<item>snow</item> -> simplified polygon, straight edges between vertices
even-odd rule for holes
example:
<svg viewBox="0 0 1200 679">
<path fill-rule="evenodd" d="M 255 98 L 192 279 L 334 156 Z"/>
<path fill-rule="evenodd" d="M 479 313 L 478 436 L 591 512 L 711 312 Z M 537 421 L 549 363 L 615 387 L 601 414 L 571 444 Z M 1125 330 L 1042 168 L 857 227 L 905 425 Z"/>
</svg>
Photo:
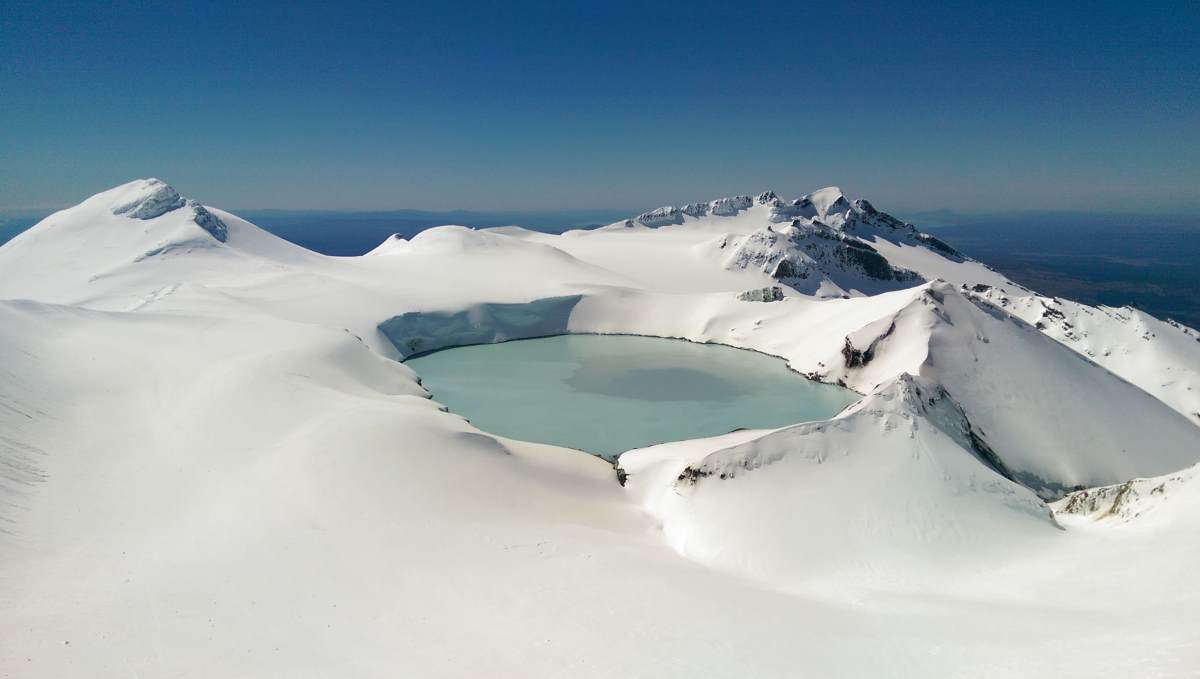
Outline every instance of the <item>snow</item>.
<svg viewBox="0 0 1200 679">
<path fill-rule="evenodd" d="M 185 201 L 174 188 L 157 179 L 147 179 L 133 182 L 117 189 L 121 196 L 112 196 L 117 203 L 112 210 L 114 214 L 127 216 L 137 219 L 147 220 L 156 218 L 170 211 L 181 208 L 185 205 Z"/>
<path fill-rule="evenodd" d="M 787 217 L 872 247 L 892 267 L 916 272 L 912 285 L 874 291 L 855 267 L 821 265 L 820 285 L 806 292 L 756 266 L 727 268 L 728 246 L 771 227 L 781 205 L 801 207 L 772 193 L 670 208 L 663 226 L 634 221 L 560 235 L 441 226 L 356 258 L 324 257 L 276 238 L 230 213 L 190 201 L 158 180 L 141 180 L 105 192 L 54 215 L 0 248 L 0 611 L 0 675 L 23 676 L 900 676 L 1190 676 L 1200 663 L 1200 593 L 1191 574 L 1200 549 L 1194 466 L 1200 458 L 1195 332 L 1136 312 L 1048 300 L 924 239 L 920 232 L 831 187 L 808 195 L 814 214 Z M 428 399 L 415 372 L 395 359 L 432 347 L 561 332 L 629 333 L 717 342 L 783 357 L 798 372 L 857 390 L 865 397 L 832 420 L 667 444 L 623 454 L 620 470 L 586 453 L 494 437 Z M 782 300 L 745 302 L 739 295 L 780 286 Z"/>
<path fill-rule="evenodd" d="M 1149 523 L 1169 530 L 1178 526 L 1180 522 L 1192 520 L 1200 514 L 1200 466 L 1193 466 L 1179 472 L 1157 477 L 1133 479 L 1120 484 L 1077 491 L 1054 503 L 1055 511 L 1062 521 L 1077 525 L 1086 523 L 1107 524 L 1137 524 L 1141 527 Z"/>
<path fill-rule="evenodd" d="M 841 189 L 837 187 L 832 186 L 820 189 L 805 196 L 814 207 L 819 218 L 823 220 L 828 219 L 831 213 L 840 208 L 844 209 L 848 207 L 848 203 Z"/>
<path fill-rule="evenodd" d="M 1005 552 L 1031 550 L 1058 530 L 1049 510 L 1032 492 L 1008 480 L 981 462 L 971 447 L 963 414 L 946 392 L 929 381 L 903 374 L 832 421 L 797 425 L 712 451 L 701 457 L 665 457 L 651 450 L 626 453 L 620 460 L 633 493 L 643 496 L 643 506 L 662 523 L 665 537 L 680 553 L 732 572 L 750 574 L 787 590 L 821 592 L 864 589 L 939 592 L 947 578 L 971 577 L 982 563 L 1002 559 Z"/>
<path fill-rule="evenodd" d="M 1133 308 L 1092 307 L 1067 300 L 1046 297 L 1031 293 L 1008 294 L 994 287 L 970 293 L 999 305 L 1027 322 L 1037 325 L 1044 333 L 1138 386 L 1200 425 L 1200 343 L 1200 332 L 1171 321 L 1162 321 Z"/>
</svg>

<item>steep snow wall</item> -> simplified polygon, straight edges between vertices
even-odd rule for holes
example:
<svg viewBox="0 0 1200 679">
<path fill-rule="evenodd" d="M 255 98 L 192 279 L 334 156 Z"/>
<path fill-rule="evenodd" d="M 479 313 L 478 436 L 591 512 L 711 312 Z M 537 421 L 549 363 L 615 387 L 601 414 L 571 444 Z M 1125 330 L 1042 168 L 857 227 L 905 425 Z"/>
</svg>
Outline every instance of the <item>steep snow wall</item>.
<svg viewBox="0 0 1200 679">
<path fill-rule="evenodd" d="M 379 325 L 379 329 L 405 357 L 449 347 L 498 342 L 566 333 L 572 311 L 581 299 L 580 295 L 536 299 L 527 303 L 483 303 L 458 311 L 409 312 L 390 318 Z"/>
</svg>

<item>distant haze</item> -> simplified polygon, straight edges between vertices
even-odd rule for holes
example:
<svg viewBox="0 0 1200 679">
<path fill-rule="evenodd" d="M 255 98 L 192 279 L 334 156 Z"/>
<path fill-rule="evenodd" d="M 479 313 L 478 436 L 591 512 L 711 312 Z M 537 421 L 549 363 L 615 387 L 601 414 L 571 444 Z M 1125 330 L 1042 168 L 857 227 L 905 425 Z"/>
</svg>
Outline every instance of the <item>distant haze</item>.
<svg viewBox="0 0 1200 679">
<path fill-rule="evenodd" d="M 794 3 L 362 3 L 266 5 L 255 3 L 50 3 L 5 3 L 0 24 L 0 210 L 65 206 L 135 177 L 158 176 L 197 200 L 230 208 L 491 210 L 644 209 L 770 189 L 789 197 L 831 184 L 892 210 L 1062 210 L 1167 212 L 1200 211 L 1200 3 L 970 3 L 923 8 L 876 3 L 805 6 Z"/>
</svg>

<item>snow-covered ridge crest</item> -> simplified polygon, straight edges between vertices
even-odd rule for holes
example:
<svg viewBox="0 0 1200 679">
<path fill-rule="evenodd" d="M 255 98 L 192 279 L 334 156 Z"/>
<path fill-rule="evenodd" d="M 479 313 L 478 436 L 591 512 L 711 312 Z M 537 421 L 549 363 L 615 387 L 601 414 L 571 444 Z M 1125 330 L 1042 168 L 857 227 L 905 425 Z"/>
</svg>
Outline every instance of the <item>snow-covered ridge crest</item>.
<svg viewBox="0 0 1200 679">
<path fill-rule="evenodd" d="M 1078 488 L 1113 483 L 1139 475 L 1161 474 L 1195 462 L 1200 449 L 1200 430 L 1142 390 L 1087 361 L 1022 320 L 943 281 L 933 281 L 898 311 L 875 320 L 846 335 L 841 366 L 825 368 L 823 379 L 848 383 L 866 391 L 905 371 L 933 381 L 954 396 L 976 435 L 1002 463 L 1008 476 L 1052 500 Z M 1147 454 L 1143 433 L 1129 428 L 1131 421 L 1156 433 L 1153 455 Z"/>
<path fill-rule="evenodd" d="M 809 581 L 836 586 L 873 587 L 884 581 L 903 588 L 924 588 L 957 568 L 945 555 L 963 550 L 990 551 L 1061 532 L 1046 505 L 1028 489 L 1008 479 L 985 449 L 972 442 L 973 430 L 960 408 L 941 385 L 924 378 L 904 373 L 829 421 L 807 423 L 770 431 L 728 447 L 721 446 L 722 438 L 658 446 L 626 453 L 619 460 L 631 492 L 660 523 L 669 542 L 684 554 L 716 567 L 749 574 L 791 589 Z"/>
<path fill-rule="evenodd" d="M 1173 511 L 1177 515 L 1195 514 L 1200 507 L 1200 465 L 1196 465 L 1174 473 L 1157 477 L 1133 479 L 1124 483 L 1075 491 L 1051 505 L 1056 514 L 1065 521 L 1125 524 Z"/>
<path fill-rule="evenodd" d="M 687 240 L 686 232 L 711 239 L 696 252 L 719 261 L 728 270 L 761 272 L 797 292 L 822 298 L 871 295 L 913 286 L 938 277 L 947 278 L 956 264 L 969 261 L 944 242 L 891 215 L 881 212 L 866 200 L 851 200 L 837 187 L 824 187 L 789 202 L 773 191 L 763 191 L 755 197 L 743 195 L 708 202 L 658 208 L 600 230 L 604 232 L 646 229 L 664 232 L 663 240 Z M 1002 282 L 1004 278 L 972 262 L 955 282 Z"/>
<path fill-rule="evenodd" d="M 126 201 L 115 204 L 112 208 L 113 214 L 124 215 L 132 218 L 146 220 L 158 217 L 165 213 L 181 208 L 185 205 L 185 201 L 173 187 L 155 178 L 134 181 L 127 185 L 122 200 Z"/>
<path fill-rule="evenodd" d="M 635 222 L 648 227 L 657 227 L 672 224 L 683 224 L 685 217 L 700 218 L 710 215 L 717 216 L 733 216 L 746 209 L 750 208 L 755 202 L 748 196 L 735 196 L 714 200 L 707 203 L 693 203 L 678 207 L 670 206 L 665 206 L 644 213 L 626 223 Z"/>
<path fill-rule="evenodd" d="M 364 257 L 373 257 L 395 255 L 403 252 L 408 242 L 400 233 L 394 233 L 369 252 L 365 253 Z"/>
<path fill-rule="evenodd" d="M 702 220 L 717 217 L 735 217 L 748 210 L 766 210 L 766 222 L 770 224 L 786 223 L 801 220 L 805 223 L 819 223 L 849 234 L 865 238 L 883 237 L 889 240 L 923 245 L 946 257 L 962 260 L 962 256 L 951 247 L 932 235 L 919 231 L 915 226 L 877 209 L 866 199 L 849 200 L 840 188 L 831 186 L 814 191 L 794 200 L 785 200 L 773 191 L 764 191 L 755 198 L 743 195 L 719 199 L 704 203 L 694 203 L 681 206 L 665 206 L 644 213 L 623 223 L 625 227 L 640 226 L 655 228 L 672 225 L 680 225 L 690 220 Z"/>
<path fill-rule="evenodd" d="M 221 220 L 195 201 L 183 198 L 173 187 L 158 179 L 152 178 L 136 181 L 126 185 L 121 200 L 126 201 L 115 204 L 112 208 L 113 214 L 141 220 L 151 220 L 173 211 L 185 208 L 190 209 L 192 221 L 222 243 L 228 239 L 228 228 Z"/>
<path fill-rule="evenodd" d="M 718 246 L 724 248 L 732 242 L 725 264 L 726 269 L 756 269 L 802 293 L 826 296 L 840 296 L 850 291 L 870 294 L 912 286 L 925 282 L 916 272 L 893 266 L 872 246 L 863 240 L 846 234 L 819 221 L 797 218 L 789 225 L 779 229 L 768 225 L 744 237 L 729 237 Z"/>
<path fill-rule="evenodd" d="M 972 426 L 963 410 L 953 399 L 944 387 L 930 380 L 907 373 L 903 373 L 865 398 L 850 406 L 833 421 L 798 425 L 780 430 L 760 439 L 709 455 L 698 464 L 688 466 L 677 477 L 676 489 L 692 486 L 707 478 L 731 479 L 742 473 L 768 465 L 781 459 L 793 449 L 790 445 L 766 445 L 776 437 L 783 440 L 793 435 L 800 435 L 837 425 L 831 423 L 863 413 L 880 420 L 884 429 L 908 428 L 911 436 L 923 420 L 936 427 L 984 464 L 1010 481 L 1013 475 Z M 1039 508 L 1034 513 L 1043 514 L 1041 503 L 1030 501 L 1025 505 Z M 818 456 L 826 453 L 815 451 Z"/>
</svg>

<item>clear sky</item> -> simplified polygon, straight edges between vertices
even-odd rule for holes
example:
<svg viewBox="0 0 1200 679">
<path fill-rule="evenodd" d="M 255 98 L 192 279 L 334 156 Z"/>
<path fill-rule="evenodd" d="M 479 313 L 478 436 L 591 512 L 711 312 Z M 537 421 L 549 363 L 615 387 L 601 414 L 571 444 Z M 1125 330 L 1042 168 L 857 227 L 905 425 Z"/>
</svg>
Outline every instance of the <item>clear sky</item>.
<svg viewBox="0 0 1200 679">
<path fill-rule="evenodd" d="M 199 201 L 230 208 L 484 209 L 649 208 L 771 188 L 788 197 L 832 183 L 890 210 L 1092 209 L 1176 212 L 1200 211 L 1200 2 L 956 3 L 921 8 L 877 3 L 626 2 L 222 3 L 0 1 L 0 210 L 60 206 L 136 177 L 159 176 Z"/>
</svg>

